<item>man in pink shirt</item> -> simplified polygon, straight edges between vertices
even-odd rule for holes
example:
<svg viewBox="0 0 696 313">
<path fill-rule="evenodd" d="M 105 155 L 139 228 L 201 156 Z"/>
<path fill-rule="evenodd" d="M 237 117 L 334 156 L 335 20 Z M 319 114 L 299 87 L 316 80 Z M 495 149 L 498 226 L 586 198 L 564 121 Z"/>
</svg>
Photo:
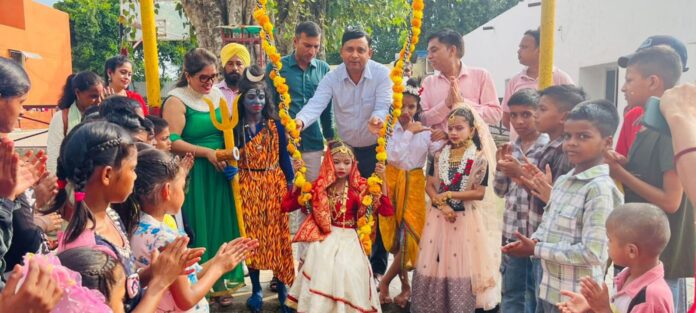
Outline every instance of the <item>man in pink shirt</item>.
<svg viewBox="0 0 696 313">
<path fill-rule="evenodd" d="M 529 30 L 525 32 L 520 42 L 517 54 L 519 62 L 527 67 L 509 80 L 506 86 L 502 107 L 503 111 L 503 125 L 510 130 L 510 138 L 512 142 L 517 138 L 517 134 L 510 126 L 510 110 L 507 104 L 510 97 L 516 92 L 520 90 L 529 88 L 534 89 L 538 89 L 539 61 L 539 53 L 540 33 L 538 29 L 536 30 Z M 575 84 L 569 75 L 561 70 L 554 67 L 553 72 L 553 85 Z"/>
<path fill-rule="evenodd" d="M 464 56 L 464 44 L 462 36 L 458 33 L 450 29 L 444 29 L 433 34 L 428 37 L 428 60 L 439 73 L 426 77 L 422 84 L 423 88 L 422 101 L 423 113 L 421 117 L 424 124 L 438 130 L 445 130 L 447 121 L 447 116 L 455 104 L 465 102 L 475 109 L 488 124 L 499 124 L 502 115 L 502 111 L 491 76 L 485 69 L 465 66 L 460 59 Z"/>
</svg>

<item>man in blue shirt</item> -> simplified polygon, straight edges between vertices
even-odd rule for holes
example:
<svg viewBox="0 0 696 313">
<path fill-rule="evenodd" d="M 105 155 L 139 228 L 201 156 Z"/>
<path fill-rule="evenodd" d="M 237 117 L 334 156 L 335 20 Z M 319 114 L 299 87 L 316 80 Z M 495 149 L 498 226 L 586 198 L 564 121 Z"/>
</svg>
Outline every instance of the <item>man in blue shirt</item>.
<svg viewBox="0 0 696 313">
<path fill-rule="evenodd" d="M 361 176 L 368 177 L 373 173 L 376 165 L 376 151 L 377 135 L 383 124 L 392 101 L 392 84 L 388 67 L 371 60 L 373 52 L 371 45 L 371 39 L 364 31 L 355 29 L 347 29 L 342 36 L 342 46 L 340 52 L 343 63 L 324 77 L 319 84 L 314 95 L 296 116 L 296 122 L 299 128 L 306 132 L 304 125 L 310 125 L 316 121 L 324 110 L 331 102 L 333 108 L 338 135 L 342 140 L 353 148 Z M 372 269 L 376 277 L 380 277 L 385 273 L 387 265 L 387 253 L 383 246 L 380 233 L 378 228 L 376 240 L 373 245 L 373 253 L 371 257 Z"/>
<path fill-rule="evenodd" d="M 308 100 L 313 97 L 319 83 L 330 70 L 329 64 L 316 58 L 321 42 L 321 29 L 316 23 L 309 21 L 297 25 L 293 42 L 294 50 L 292 54 L 285 56 L 281 59 L 282 67 L 280 74 L 286 79 L 291 99 L 289 114 L 294 119 L 299 111 L 306 105 Z M 307 126 L 301 134 L 301 140 L 299 149 L 302 153 L 302 158 L 306 164 L 307 170 L 306 176 L 308 180 L 313 181 L 317 178 L 324 149 L 324 138 L 331 141 L 334 137 L 334 133 L 332 121 L 332 106 L 327 106 L 321 113 L 319 120 Z M 275 102 L 280 103 L 278 93 L 273 89 Z M 271 63 L 267 68 L 268 73 L 271 69 Z M 269 79 L 269 86 L 273 83 Z"/>
<path fill-rule="evenodd" d="M 316 58 L 321 42 L 321 29 L 315 22 L 307 21 L 297 25 L 293 42 L 294 50 L 292 54 L 285 56 L 281 59 L 282 67 L 280 71 L 281 76 L 285 78 L 288 86 L 291 99 L 289 114 L 293 119 L 301 109 L 306 105 L 308 100 L 313 97 L 319 83 L 330 70 L 329 64 Z M 332 107 L 328 106 L 322 111 L 318 121 L 311 124 L 301 133 L 300 150 L 307 169 L 306 178 L 313 182 L 318 176 L 324 149 L 324 138 L 331 141 L 334 137 L 334 132 L 332 118 Z M 290 214 L 290 231 L 294 234 L 307 216 L 299 210 Z M 298 249 L 297 258 L 303 254 L 307 244 L 301 243 L 297 245 Z M 272 87 L 275 103 L 280 103 L 280 99 L 276 90 Z M 267 67 L 267 72 L 271 71 L 272 67 L 270 63 Z M 272 290 L 275 283 L 275 277 L 271 284 Z M 272 86 L 272 82 L 269 77 L 268 85 Z"/>
</svg>

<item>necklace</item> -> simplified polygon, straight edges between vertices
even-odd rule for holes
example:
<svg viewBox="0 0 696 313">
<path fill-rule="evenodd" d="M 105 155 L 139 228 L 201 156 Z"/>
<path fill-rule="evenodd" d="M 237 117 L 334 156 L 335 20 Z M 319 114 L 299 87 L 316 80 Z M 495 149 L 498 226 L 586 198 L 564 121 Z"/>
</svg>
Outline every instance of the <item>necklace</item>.
<svg viewBox="0 0 696 313">
<path fill-rule="evenodd" d="M 450 176 L 450 171 L 451 165 L 457 164 L 457 162 L 451 159 L 451 145 L 448 145 L 443 149 L 438 162 L 438 172 L 441 182 L 440 186 L 442 190 L 448 191 L 459 186 L 459 190 L 464 190 L 466 187 L 473 162 L 473 160 L 476 154 L 476 149 L 475 145 L 470 145 L 463 154 L 458 163 L 454 174 Z"/>
<path fill-rule="evenodd" d="M 328 194 L 329 202 L 331 209 L 333 220 L 337 222 L 341 219 L 341 224 L 344 226 L 348 224 L 345 220 L 346 218 L 347 207 L 348 185 L 347 181 L 344 185 L 342 192 L 336 192 L 336 188 L 330 189 Z M 335 207 L 340 204 L 340 209 Z"/>
</svg>

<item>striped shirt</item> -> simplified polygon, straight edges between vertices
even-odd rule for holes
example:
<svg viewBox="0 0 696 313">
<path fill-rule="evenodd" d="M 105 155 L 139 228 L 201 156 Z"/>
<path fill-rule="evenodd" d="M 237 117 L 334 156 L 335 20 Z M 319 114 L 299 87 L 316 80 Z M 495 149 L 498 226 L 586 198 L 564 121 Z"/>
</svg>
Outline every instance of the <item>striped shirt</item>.
<svg viewBox="0 0 696 313">
<path fill-rule="evenodd" d="M 580 291 L 580 279 L 585 276 L 590 276 L 596 281 L 603 281 L 608 253 L 608 243 L 605 224 L 607 218 L 614 207 L 623 204 L 623 196 L 609 175 L 609 165 L 598 165 L 576 175 L 574 170 L 558 178 L 552 190 L 550 201 L 546 208 L 541 224 L 532 237 L 539 241 L 535 246 L 534 256 L 540 258 L 543 271 L 543 275 L 540 285 L 539 298 L 551 303 L 561 302 L 560 290 Z"/>
<path fill-rule="evenodd" d="M 518 239 L 513 235 L 517 231 L 528 237 L 535 231 L 539 224 L 541 218 L 530 219 L 530 215 L 534 213 L 530 211 L 531 194 L 522 186 L 520 186 L 515 183 L 501 171 L 496 171 L 494 183 L 494 190 L 497 196 L 505 198 L 505 206 L 503 232 L 503 245 Z M 547 134 L 541 134 L 527 151 L 523 152 L 521 147 L 522 143 L 519 137 L 512 145 L 512 157 L 521 161 L 524 154 L 531 163 L 535 165 L 543 149 L 549 143 L 549 138 Z"/>
</svg>

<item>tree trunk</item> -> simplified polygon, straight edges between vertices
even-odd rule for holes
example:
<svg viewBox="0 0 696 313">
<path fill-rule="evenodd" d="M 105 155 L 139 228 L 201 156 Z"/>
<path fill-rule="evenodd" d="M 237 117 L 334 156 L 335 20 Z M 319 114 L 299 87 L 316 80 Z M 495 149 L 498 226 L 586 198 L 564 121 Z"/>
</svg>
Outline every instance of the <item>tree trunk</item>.
<svg viewBox="0 0 696 313">
<path fill-rule="evenodd" d="M 313 21 L 319 25 L 323 30 L 326 27 L 325 22 L 328 0 L 303 1 L 289 0 L 276 0 L 278 14 L 275 16 L 276 36 L 276 43 L 281 54 L 287 54 L 293 51 L 293 44 L 294 30 L 297 24 L 306 21 Z M 320 57 L 324 56 L 324 46 L 322 43 Z M 322 41 L 325 43 L 326 38 L 323 36 Z"/>
<path fill-rule="evenodd" d="M 214 28 L 218 26 L 255 25 L 252 14 L 256 4 L 256 0 L 181 0 L 182 7 L 195 32 L 200 47 L 207 49 L 218 55 L 222 45 L 221 34 Z M 325 28 L 326 13 L 329 0 L 302 1 L 292 0 L 276 0 L 278 14 L 271 17 L 276 29 L 275 34 L 277 49 L 282 54 L 289 54 L 292 50 L 292 41 L 295 26 L 300 22 L 310 20 Z M 324 45 L 322 45 L 322 56 L 324 51 Z"/>
<path fill-rule="evenodd" d="M 219 33 L 215 28 L 222 25 L 226 25 L 227 15 L 223 15 L 223 11 L 221 7 L 221 2 L 226 2 L 226 0 L 217 1 L 205 0 L 180 0 L 186 16 L 194 29 L 199 47 L 204 48 L 216 55 L 218 55 L 221 48 L 221 37 Z"/>
</svg>

